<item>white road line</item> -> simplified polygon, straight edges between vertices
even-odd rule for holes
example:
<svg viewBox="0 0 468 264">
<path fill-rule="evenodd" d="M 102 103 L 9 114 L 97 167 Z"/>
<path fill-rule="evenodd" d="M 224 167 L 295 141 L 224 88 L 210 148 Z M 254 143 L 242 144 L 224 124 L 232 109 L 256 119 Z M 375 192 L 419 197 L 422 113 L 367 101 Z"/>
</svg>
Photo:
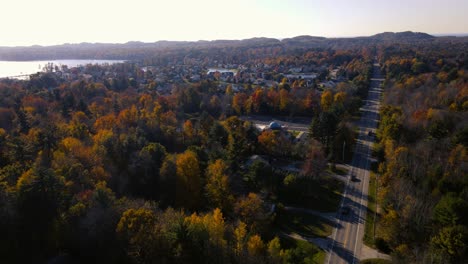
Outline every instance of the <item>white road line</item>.
<svg viewBox="0 0 468 264">
<path fill-rule="evenodd" d="M 330 248 L 330 253 L 328 259 L 328 264 L 330 263 L 333 252 L 334 245 L 336 241 L 336 236 L 338 232 L 338 226 L 340 225 L 341 221 L 342 214 L 341 213 L 344 202 L 346 198 L 349 186 L 350 177 L 347 177 L 347 180 L 345 189 L 341 203 L 337 213 L 338 216 L 337 219 L 338 220 L 336 225 L 334 229 L 334 232 L 332 244 Z M 351 170 L 348 176 L 353 174 L 354 169 L 354 165 L 353 167 L 352 165 Z M 354 163 L 353 161 L 352 164 Z"/>
<path fill-rule="evenodd" d="M 367 144 L 366 147 L 367 145 L 366 161 L 366 165 L 364 175 L 363 183 L 363 187 L 361 190 L 361 194 L 359 206 L 359 210 L 357 227 L 357 231 L 356 235 L 355 246 L 353 252 L 353 256 L 354 254 L 355 258 L 353 258 L 353 264 L 355 263 L 356 257 L 356 251 L 359 235 L 360 227 L 360 223 L 362 208 L 362 199 L 365 187 L 365 183 L 367 179 L 368 175 L 367 176 L 365 175 L 369 173 L 368 166 L 369 158 L 369 152 L 370 148 Z"/>
<path fill-rule="evenodd" d="M 327 263 L 330 264 L 331 258 L 333 253 L 333 249 L 336 241 L 336 237 L 338 232 L 338 226 L 340 225 L 342 216 L 341 212 L 343 207 L 344 201 L 345 201 L 347 197 L 347 193 L 350 186 L 349 182 L 351 177 L 356 170 L 360 170 L 356 167 L 357 165 L 356 166 L 357 159 L 356 161 L 356 156 L 353 155 L 353 159 L 351 163 L 351 169 L 348 175 L 345 189 L 339 209 L 337 213 L 338 217 L 337 218 L 337 225 L 334 229 L 333 239 L 332 244 L 330 248 L 330 252 Z M 357 146 L 360 148 L 356 148 L 355 153 L 359 153 L 362 151 L 363 145 L 363 131 L 361 127 L 359 127 Z M 345 246 L 344 243 L 343 246 Z"/>
<path fill-rule="evenodd" d="M 367 149 L 366 158 L 366 164 L 365 168 L 364 177 L 366 180 L 369 176 L 369 154 L 373 140 L 372 142 L 371 140 L 369 145 L 366 144 Z M 363 181 L 363 187 L 361 191 L 361 194 L 359 206 L 359 212 L 358 217 L 360 220 L 361 216 L 361 209 L 363 205 L 362 204 L 363 190 L 366 188 L 365 183 L 367 181 Z M 353 255 L 356 256 L 356 252 L 359 235 L 360 227 L 360 222 L 358 221 L 357 231 L 355 243 L 355 246 L 353 251 Z M 353 258 L 353 264 L 355 263 L 356 258 Z M 367 122 L 368 124 L 366 125 L 369 125 L 369 122 Z M 366 176 L 367 173 L 367 178 Z"/>
<path fill-rule="evenodd" d="M 359 205 L 358 210 L 358 214 L 357 229 L 354 249 L 353 254 L 354 258 L 352 263 L 354 264 L 356 260 L 359 256 L 356 255 L 357 246 L 359 238 L 360 226 L 365 224 L 365 222 L 361 223 L 361 219 L 363 210 L 363 203 L 362 205 L 364 191 L 366 187 L 366 181 L 370 180 L 369 179 L 369 164 L 371 147 L 373 143 L 373 137 L 367 145 L 366 143 L 366 135 L 367 130 L 363 131 L 362 126 L 363 125 L 359 126 L 358 138 L 356 143 L 357 145 L 351 164 L 351 169 L 349 173 L 341 203 L 339 209 L 337 213 L 337 223 L 334 229 L 332 237 L 333 240 L 331 245 L 329 248 L 329 254 L 327 263 L 330 264 L 331 258 L 334 253 L 333 251 L 335 244 L 338 231 L 338 227 L 342 221 L 342 216 L 341 212 L 345 201 L 346 200 L 348 191 L 350 187 L 350 176 L 355 175 L 352 173 L 358 173 L 360 169 L 356 167 L 356 163 L 362 161 L 361 157 L 358 162 L 356 158 L 356 154 L 362 157 L 364 153 L 361 153 L 364 148 L 366 153 L 364 157 L 366 158 L 365 165 L 364 175 L 363 175 L 361 192 Z M 370 126 L 369 129 L 374 129 L 373 126 L 376 126 L 376 121 L 371 122 L 371 117 L 368 116 L 370 115 L 366 115 L 361 118 L 363 122 L 365 127 Z M 380 102 L 376 102 L 376 109 L 378 112 L 379 108 Z M 375 92 L 371 90 L 376 90 L 376 87 L 371 87 L 369 93 Z M 370 107 L 365 107 L 369 110 L 374 110 Z M 345 242 L 347 241 L 343 241 L 343 246 L 346 247 Z M 369 184 L 367 181 L 367 187 L 368 189 Z M 382 81 L 378 79 L 374 81 Z M 346 232 L 346 229 L 343 230 Z"/>
</svg>

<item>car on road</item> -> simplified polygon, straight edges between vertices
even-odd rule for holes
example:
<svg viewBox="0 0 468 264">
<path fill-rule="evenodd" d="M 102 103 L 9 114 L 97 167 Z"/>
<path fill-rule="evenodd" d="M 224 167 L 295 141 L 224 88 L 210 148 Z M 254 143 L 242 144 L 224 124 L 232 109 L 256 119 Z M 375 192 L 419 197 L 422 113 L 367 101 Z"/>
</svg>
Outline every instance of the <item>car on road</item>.
<svg viewBox="0 0 468 264">
<path fill-rule="evenodd" d="M 369 137 L 372 137 L 374 134 L 370 129 L 367 134 Z"/>
<path fill-rule="evenodd" d="M 351 176 L 351 181 L 355 182 L 358 181 L 358 178 L 354 175 Z"/>
</svg>

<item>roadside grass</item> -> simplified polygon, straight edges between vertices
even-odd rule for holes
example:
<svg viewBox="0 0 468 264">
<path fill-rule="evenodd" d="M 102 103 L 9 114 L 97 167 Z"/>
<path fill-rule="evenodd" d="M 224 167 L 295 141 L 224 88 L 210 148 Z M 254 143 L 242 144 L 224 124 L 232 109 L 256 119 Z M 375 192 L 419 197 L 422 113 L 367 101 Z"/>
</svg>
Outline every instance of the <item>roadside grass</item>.
<svg viewBox="0 0 468 264">
<path fill-rule="evenodd" d="M 286 237 L 282 236 L 280 239 L 281 243 L 281 247 L 285 249 L 289 249 L 294 251 L 294 253 L 290 255 L 289 261 L 296 261 L 293 263 L 303 263 L 320 264 L 325 262 L 326 252 L 315 245 L 306 241 L 290 238 L 292 237 Z"/>
<path fill-rule="evenodd" d="M 333 223 L 326 219 L 322 217 L 315 215 L 299 212 L 292 212 L 283 210 L 279 212 L 276 219 L 276 223 L 279 228 L 289 234 L 295 233 L 304 237 L 326 237 L 332 234 L 333 227 Z"/>
<path fill-rule="evenodd" d="M 300 131 L 292 130 L 288 130 L 288 131 L 295 139 L 300 133 Z"/>
<path fill-rule="evenodd" d="M 334 178 L 330 176 L 325 176 L 318 180 L 310 180 L 302 179 L 290 187 L 286 187 L 279 193 L 279 201 L 284 204 L 287 205 L 325 212 L 335 212 L 338 210 L 341 200 L 344 187 L 343 181 Z"/>
<path fill-rule="evenodd" d="M 376 223 L 373 221 L 376 220 L 375 216 L 377 208 L 376 201 L 377 197 L 376 196 L 376 175 L 372 170 L 370 173 L 370 177 L 368 195 L 368 200 L 366 220 L 364 238 L 363 237 L 364 244 L 370 247 L 375 248 L 375 243 L 374 239 L 375 235 L 374 232 Z"/>
</svg>

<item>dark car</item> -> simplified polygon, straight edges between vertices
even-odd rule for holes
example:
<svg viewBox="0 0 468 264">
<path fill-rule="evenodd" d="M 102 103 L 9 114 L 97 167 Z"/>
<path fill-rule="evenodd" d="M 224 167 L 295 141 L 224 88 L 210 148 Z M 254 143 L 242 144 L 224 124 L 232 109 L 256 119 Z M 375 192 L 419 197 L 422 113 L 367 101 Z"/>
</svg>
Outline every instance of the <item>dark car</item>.
<svg viewBox="0 0 468 264">
<path fill-rule="evenodd" d="M 351 181 L 355 182 L 359 180 L 358 179 L 355 175 L 352 175 L 351 180 Z"/>
<path fill-rule="evenodd" d="M 372 137 L 373 135 L 373 133 L 370 129 L 367 134 L 368 136 Z"/>
</svg>

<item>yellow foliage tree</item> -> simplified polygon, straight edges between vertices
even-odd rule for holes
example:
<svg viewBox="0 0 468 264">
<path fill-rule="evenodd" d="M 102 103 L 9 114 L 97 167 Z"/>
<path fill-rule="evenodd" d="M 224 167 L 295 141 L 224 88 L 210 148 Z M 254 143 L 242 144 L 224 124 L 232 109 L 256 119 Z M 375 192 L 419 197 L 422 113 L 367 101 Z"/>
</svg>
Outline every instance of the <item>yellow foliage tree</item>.
<svg viewBox="0 0 468 264">
<path fill-rule="evenodd" d="M 334 103 L 337 105 L 343 105 L 346 98 L 346 92 L 339 92 L 334 95 Z"/>
<path fill-rule="evenodd" d="M 285 89 L 281 89 L 279 93 L 280 112 L 281 111 L 285 111 L 288 109 L 290 102 L 290 97 L 289 92 Z"/>
<path fill-rule="evenodd" d="M 253 193 L 249 193 L 248 196 L 241 199 L 237 202 L 235 208 L 237 213 L 243 221 L 250 225 L 255 225 L 257 221 L 261 221 L 264 216 L 264 211 L 262 206 L 263 202 L 257 194 Z"/>
<path fill-rule="evenodd" d="M 152 210 L 141 208 L 139 209 L 129 209 L 122 214 L 116 229 L 117 234 L 122 237 L 127 244 L 127 251 L 128 255 L 139 260 L 147 260 L 152 258 L 153 245 L 155 241 L 154 229 L 156 222 L 156 216 Z"/>
<path fill-rule="evenodd" d="M 235 229 L 234 231 L 235 243 L 235 250 L 236 254 L 240 255 L 244 251 L 245 243 L 247 232 L 247 226 L 244 222 L 240 221 L 238 225 Z"/>
<path fill-rule="evenodd" d="M 233 200 L 233 196 L 230 191 L 228 179 L 226 172 L 228 168 L 227 164 L 223 160 L 219 159 L 209 165 L 206 171 L 206 177 L 207 181 L 205 189 L 207 196 L 211 204 L 215 207 L 221 208 L 223 210 L 228 210 L 231 206 Z"/>
<path fill-rule="evenodd" d="M 260 256 L 264 253 L 265 249 L 265 247 L 264 243 L 259 235 L 258 236 L 257 234 L 250 237 L 247 243 L 247 249 L 250 255 L 255 256 Z"/>
<path fill-rule="evenodd" d="M 194 130 L 192 122 L 190 120 L 186 120 L 184 123 L 183 127 L 183 131 L 185 139 L 189 141 L 193 139 L 194 135 Z"/>
<path fill-rule="evenodd" d="M 328 111 L 332 105 L 333 101 L 333 95 L 331 91 L 330 90 L 326 90 L 328 91 L 323 92 L 321 96 L 321 100 L 320 101 L 322 110 L 324 111 Z"/>
<path fill-rule="evenodd" d="M 194 152 L 190 151 L 185 151 L 185 152 L 176 156 L 176 174 L 177 178 L 176 183 L 176 205 L 182 207 L 193 209 L 197 207 L 199 203 L 201 186 L 200 170 L 197 156 Z"/>
</svg>

